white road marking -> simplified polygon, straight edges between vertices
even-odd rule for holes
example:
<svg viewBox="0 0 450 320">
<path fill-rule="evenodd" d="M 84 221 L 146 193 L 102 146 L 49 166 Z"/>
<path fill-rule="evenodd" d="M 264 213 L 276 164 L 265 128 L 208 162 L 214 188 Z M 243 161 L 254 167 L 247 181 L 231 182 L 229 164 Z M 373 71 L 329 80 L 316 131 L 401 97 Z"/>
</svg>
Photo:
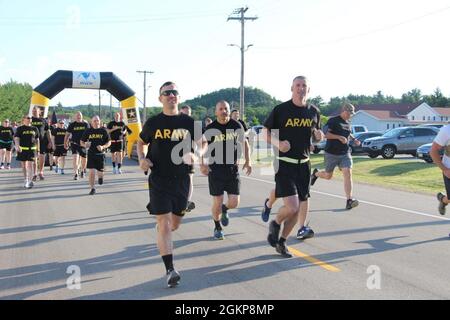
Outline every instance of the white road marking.
<svg viewBox="0 0 450 320">
<path fill-rule="evenodd" d="M 409 213 L 417 215 L 424 216 L 440 220 L 443 220 L 450 221 L 450 218 L 434 215 L 429 214 L 417 211 L 401 208 L 386 205 L 368 201 L 360 200 L 358 199 L 359 202 L 371 205 L 390 209 L 407 213 Z M 310 191 L 313 193 L 315 193 L 341 199 L 346 199 L 345 197 L 338 195 L 312 190 Z M 242 177 L 247 179 L 266 183 L 270 184 L 275 185 L 275 182 L 265 180 L 251 177 L 242 176 Z"/>
</svg>

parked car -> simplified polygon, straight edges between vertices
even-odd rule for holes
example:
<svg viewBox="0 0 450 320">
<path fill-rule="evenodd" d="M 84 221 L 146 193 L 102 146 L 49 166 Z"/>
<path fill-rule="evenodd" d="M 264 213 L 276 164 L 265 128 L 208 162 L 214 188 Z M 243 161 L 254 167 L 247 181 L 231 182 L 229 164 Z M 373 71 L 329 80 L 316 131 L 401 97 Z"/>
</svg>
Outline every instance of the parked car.
<svg viewBox="0 0 450 320">
<path fill-rule="evenodd" d="M 352 134 L 356 135 L 355 136 L 362 133 L 368 133 L 368 130 L 366 126 L 362 125 L 351 125 Z M 318 143 L 314 143 L 314 148 L 313 153 L 315 153 L 316 154 L 325 149 L 326 143 L 327 140 L 325 139 Z M 324 133 L 326 133 L 327 129 L 327 128 L 326 124 L 323 128 Z M 373 135 L 373 137 L 377 136 L 378 135 Z M 350 144 L 351 148 L 353 148 L 352 144 L 351 146 Z M 381 134 L 382 133 L 378 134 L 381 135 Z"/>
<path fill-rule="evenodd" d="M 354 135 L 356 139 L 358 139 L 361 143 L 359 147 L 354 144 L 354 140 L 351 140 L 349 144 L 350 148 L 350 151 L 352 154 L 357 153 L 364 153 L 363 146 L 363 142 L 367 139 L 382 136 L 383 134 L 382 132 L 371 131 L 367 132 L 358 133 Z"/>
<path fill-rule="evenodd" d="M 422 145 L 433 141 L 439 130 L 433 127 L 402 127 L 400 128 L 392 129 L 384 133 L 382 136 L 373 138 L 366 139 L 363 143 L 363 151 L 368 153 L 369 157 L 374 158 L 380 155 L 386 159 L 391 159 L 397 154 L 410 154 L 414 156 L 416 155 L 417 148 Z"/>
<path fill-rule="evenodd" d="M 356 134 L 364 132 L 368 132 L 369 131 L 367 127 L 364 125 L 351 125 L 352 134 Z"/>
<path fill-rule="evenodd" d="M 423 145 L 422 145 L 417 148 L 416 154 L 418 158 L 423 160 L 428 163 L 433 163 L 433 161 L 430 155 L 430 151 L 431 149 L 432 143 L 428 143 Z M 444 149 L 442 148 L 440 151 L 440 153 L 441 157 L 442 157 L 444 153 Z"/>
<path fill-rule="evenodd" d="M 434 127 L 439 129 L 443 127 L 445 125 L 443 124 L 421 124 L 423 125 L 419 125 L 419 127 Z"/>
</svg>

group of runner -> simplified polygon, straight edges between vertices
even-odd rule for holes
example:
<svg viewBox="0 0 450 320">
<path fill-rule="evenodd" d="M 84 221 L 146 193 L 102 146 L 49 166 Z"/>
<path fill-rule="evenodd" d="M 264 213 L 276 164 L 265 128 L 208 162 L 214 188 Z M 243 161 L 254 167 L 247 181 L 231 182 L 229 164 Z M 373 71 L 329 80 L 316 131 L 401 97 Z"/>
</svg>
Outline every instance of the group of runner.
<svg viewBox="0 0 450 320">
<path fill-rule="evenodd" d="M 44 181 L 45 154 L 49 153 L 50 171 L 54 167 L 55 173 L 65 174 L 65 158 L 70 148 L 73 158 L 74 181 L 85 177 L 89 168 L 89 182 L 91 189 L 89 194 L 95 194 L 95 176 L 98 171 L 98 183 L 103 185 L 103 176 L 105 161 L 105 153 L 108 147 L 111 147 L 114 174 L 120 174 L 124 155 L 126 134 L 132 132 L 121 119 L 121 113 L 115 113 L 115 120 L 108 123 L 106 129 L 101 126 L 100 118 L 96 116 L 91 119 L 91 124 L 84 120 L 81 112 L 77 112 L 72 123 L 71 122 L 66 130 L 64 120 L 59 120 L 56 125 L 50 125 L 45 119 L 40 117 L 40 111 L 39 107 L 34 107 L 31 115 L 24 115 L 22 119 L 22 125 L 17 128 L 15 132 L 9 125 L 9 120 L 5 120 L 0 128 L 0 157 L 2 169 L 11 169 L 11 149 L 15 148 L 17 155 L 17 159 L 21 164 L 24 177 L 24 188 L 31 189 L 38 178 Z"/>
<path fill-rule="evenodd" d="M 213 239 L 222 240 L 226 237 L 222 228 L 229 226 L 230 221 L 228 210 L 239 207 L 241 182 L 238 164 L 243 154 L 244 159 L 242 170 L 249 176 L 252 171 L 249 143 L 245 136 L 245 129 L 236 110 L 231 111 L 227 101 L 221 100 L 215 106 L 216 119 L 202 128 L 202 124 L 193 120 L 190 116 L 190 107 L 184 107 L 179 111 L 178 107 L 180 99 L 177 85 L 172 82 L 166 82 L 159 89 L 159 99 L 163 106 L 161 113 L 147 120 L 140 135 L 137 150 L 141 170 L 149 172 L 149 195 L 150 201 L 147 207 L 149 213 L 157 217 L 157 244 L 166 269 L 168 287 L 174 287 L 179 283 L 181 276 L 174 266 L 173 255 L 172 232 L 179 228 L 192 194 L 192 166 L 195 161 L 199 162 L 201 174 L 208 176 L 209 192 L 212 198 Z M 321 127 L 319 109 L 307 103 L 309 84 L 305 77 L 300 76 L 294 79 L 291 87 L 292 99 L 275 107 L 264 124 L 263 134 L 268 143 L 272 145 L 276 151 L 275 172 L 276 189 L 272 192 L 271 204 L 278 198 L 283 198 L 283 205 L 269 226 L 268 242 L 284 257 L 291 257 L 286 244 L 287 238 L 299 220 L 300 224 L 299 234 L 302 240 L 312 236 L 313 232 L 305 223 L 309 208 L 309 191 L 312 177 L 309 158 L 312 142 L 321 141 L 324 137 Z M 327 136 L 330 140 L 337 139 L 338 143 L 348 144 L 350 126 L 348 116 L 345 121 L 338 126 L 330 128 Z M 351 170 L 351 166 L 344 156 L 338 156 L 328 168 L 338 166 L 342 169 Z M 268 222 L 270 210 L 265 205 L 262 214 L 263 221 Z M 348 134 L 345 140 L 339 139 L 331 135 Z M 357 201 L 352 199 L 351 209 L 357 205 Z M 347 113 L 352 114 L 349 106 L 344 106 Z"/>
<path fill-rule="evenodd" d="M 190 106 L 186 106 L 179 110 L 180 96 L 177 85 L 173 82 L 166 82 L 159 88 L 159 101 L 163 104 L 162 112 L 148 119 L 139 135 L 137 152 L 140 168 L 148 174 L 149 200 L 147 207 L 150 214 L 156 216 L 157 245 L 166 270 L 166 280 L 169 287 L 177 286 L 181 278 L 180 273 L 174 268 L 172 233 L 178 229 L 185 214 L 196 207 L 192 201 L 194 164 L 198 163 L 202 174 L 208 176 L 209 192 L 212 198 L 211 210 L 214 239 L 223 240 L 225 236 L 223 228 L 230 224 L 229 210 L 239 207 L 241 179 L 238 167 L 243 154 L 242 170 L 249 176 L 252 172 L 249 143 L 245 136 L 245 130 L 238 117 L 232 118 L 228 101 L 218 101 L 215 107 L 215 120 L 204 126 L 192 118 Z M 294 227 L 299 224 L 297 238 L 303 240 L 313 236 L 314 232 L 306 223 L 309 210 L 310 188 L 318 178 L 331 179 L 335 168 L 342 170 L 344 177 L 344 188 L 347 199 L 345 208 L 349 210 L 358 206 L 358 201 L 352 197 L 352 162 L 348 144 L 351 139 L 356 140 L 351 133 L 350 118 L 355 112 L 354 106 L 346 103 L 341 108 L 339 115 L 330 119 L 324 134 L 321 127 L 320 110 L 307 102 L 310 89 L 307 77 L 299 76 L 293 79 L 291 87 L 292 99 L 274 107 L 264 124 L 263 138 L 275 148 L 275 188 L 265 202 L 261 217 L 264 222 L 268 222 L 273 204 L 279 197 L 284 202 L 269 225 L 267 241 L 283 257 L 291 257 L 286 242 Z M 78 112 L 75 119 L 64 134 L 60 125 L 54 132 L 52 143 L 57 155 L 63 157 L 70 144 L 74 158 L 74 179 L 78 179 L 78 173 L 83 177 L 84 168 L 91 169 L 89 177 L 91 189 L 90 194 L 95 194 L 95 174 L 98 173 L 98 183 L 102 185 L 106 149 L 110 146 L 113 153 L 123 149 L 121 136 L 113 136 L 110 130 L 118 130 L 125 135 L 126 129 L 118 117 L 109 125 L 107 130 L 100 125 L 100 118 L 96 115 L 89 126 Z M 15 135 L 18 160 L 22 162 L 26 184 L 30 182 L 31 167 L 43 133 L 36 126 L 32 126 L 32 117 L 25 116 Z M 436 150 L 450 144 L 450 128 L 437 137 L 431 156 L 443 171 L 447 189 L 450 193 L 450 154 L 445 156 L 442 164 Z M 325 170 L 311 172 L 310 155 L 312 143 L 322 141 L 326 136 Z M 446 194 L 438 194 L 440 214 L 444 214 L 449 201 Z M 114 171 L 120 173 L 121 156 L 114 155 L 113 161 L 120 163 Z M 5 136 L 1 136 L 4 144 Z M 61 161 L 59 166 L 64 167 Z"/>
</svg>

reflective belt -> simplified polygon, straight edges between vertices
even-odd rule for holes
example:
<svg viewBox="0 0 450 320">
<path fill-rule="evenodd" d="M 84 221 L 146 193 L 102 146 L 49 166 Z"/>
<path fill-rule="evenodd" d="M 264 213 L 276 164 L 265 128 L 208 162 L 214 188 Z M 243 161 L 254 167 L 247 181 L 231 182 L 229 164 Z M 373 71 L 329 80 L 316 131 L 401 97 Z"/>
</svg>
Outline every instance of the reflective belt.
<svg viewBox="0 0 450 320">
<path fill-rule="evenodd" d="M 283 161 L 294 164 L 301 164 L 309 162 L 310 159 L 309 158 L 301 159 L 297 159 L 286 157 L 277 157 L 277 159 Z"/>
<path fill-rule="evenodd" d="M 111 140 L 112 143 L 123 142 L 123 140 Z"/>
<path fill-rule="evenodd" d="M 12 140 L 10 141 L 5 141 L 0 139 L 0 143 L 8 144 L 14 142 Z"/>
<path fill-rule="evenodd" d="M 35 150 L 38 148 L 34 147 L 30 147 L 32 148 L 28 147 L 21 147 L 23 146 L 19 147 L 23 150 L 27 151 L 31 150 Z"/>
</svg>

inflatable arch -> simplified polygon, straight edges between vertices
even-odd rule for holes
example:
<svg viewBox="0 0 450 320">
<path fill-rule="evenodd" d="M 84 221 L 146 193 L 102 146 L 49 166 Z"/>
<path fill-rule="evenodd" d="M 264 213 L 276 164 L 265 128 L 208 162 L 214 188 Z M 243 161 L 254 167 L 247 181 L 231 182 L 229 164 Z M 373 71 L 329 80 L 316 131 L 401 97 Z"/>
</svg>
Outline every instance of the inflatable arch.
<svg viewBox="0 0 450 320">
<path fill-rule="evenodd" d="M 120 101 L 121 108 L 124 121 L 132 131 L 128 138 L 128 154 L 131 158 L 132 147 L 137 140 L 142 129 L 137 104 L 137 99 L 134 91 L 129 88 L 124 82 L 111 72 L 80 72 L 60 70 L 52 75 L 40 85 L 33 90 L 29 112 L 31 114 L 33 107 L 39 107 L 43 112 L 41 113 L 44 118 L 47 118 L 50 100 L 66 88 L 87 89 L 102 89 L 106 90 L 117 99 Z"/>
</svg>

